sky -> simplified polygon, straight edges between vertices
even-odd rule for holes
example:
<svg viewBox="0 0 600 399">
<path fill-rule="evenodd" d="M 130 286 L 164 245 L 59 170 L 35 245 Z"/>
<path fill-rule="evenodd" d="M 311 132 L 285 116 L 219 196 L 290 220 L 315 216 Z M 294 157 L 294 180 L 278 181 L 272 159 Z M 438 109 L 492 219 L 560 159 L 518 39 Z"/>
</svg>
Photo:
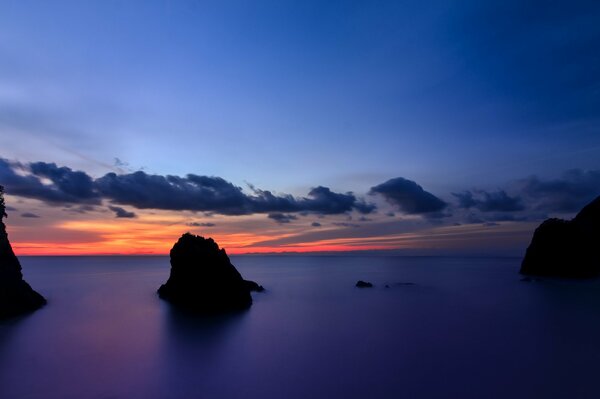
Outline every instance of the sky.
<svg viewBox="0 0 600 399">
<path fill-rule="evenodd" d="M 214 238 L 231 253 L 383 250 L 409 254 L 469 254 L 522 255 L 536 226 L 547 217 L 571 217 L 600 192 L 600 3 L 593 1 L 254 1 L 0 1 L 0 184 L 5 186 L 10 239 L 17 254 L 166 254 L 179 235 L 187 231 Z"/>
</svg>

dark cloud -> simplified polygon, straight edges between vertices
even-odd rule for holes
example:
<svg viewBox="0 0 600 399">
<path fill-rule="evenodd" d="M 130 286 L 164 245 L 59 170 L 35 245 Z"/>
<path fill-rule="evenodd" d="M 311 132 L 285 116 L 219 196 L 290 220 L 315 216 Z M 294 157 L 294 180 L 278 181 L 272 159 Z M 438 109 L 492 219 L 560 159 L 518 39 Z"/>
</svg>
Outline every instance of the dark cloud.
<svg viewBox="0 0 600 399">
<path fill-rule="evenodd" d="M 206 211 L 229 215 L 239 215 L 257 213 L 274 213 L 307 212 L 326 214 L 339 214 L 356 210 L 363 213 L 372 211 L 374 206 L 362 203 L 351 193 L 342 194 L 333 192 L 328 188 L 320 186 L 311 190 L 307 197 L 297 198 L 287 194 L 275 195 L 270 191 L 253 188 L 254 195 L 246 195 L 241 188 L 219 177 L 209 177 L 190 174 L 185 177 L 152 175 L 139 171 L 134 173 L 120 175 L 110 173 L 96 180 L 98 190 L 104 197 L 117 203 L 130 205 L 139 208 Z"/>
<path fill-rule="evenodd" d="M 542 220 L 553 214 L 574 214 L 600 194 L 600 170 L 584 171 L 576 169 L 565 172 L 560 178 L 547 180 L 534 176 L 519 180 L 509 185 L 506 190 L 501 190 L 494 192 L 489 192 L 482 190 L 471 190 L 453 194 L 458 202 L 458 207 L 472 211 L 480 211 L 476 214 L 470 213 L 463 216 L 466 222 L 528 221 Z M 513 193 L 508 195 L 507 191 Z"/>
<path fill-rule="evenodd" d="M 110 173 L 96 180 L 97 189 L 104 197 L 116 203 L 128 205 L 141 209 L 191 210 L 202 211 L 218 211 L 224 214 L 242 214 L 247 213 L 248 204 L 246 196 L 242 193 L 240 188 L 233 185 L 220 178 L 190 175 L 185 178 L 174 176 L 149 175 L 141 171 L 133 173 L 118 175 L 114 173 Z"/>
<path fill-rule="evenodd" d="M 396 206 L 405 213 L 410 214 L 429 214 L 438 213 L 447 207 L 446 203 L 434 195 L 426 191 L 419 185 L 413 181 L 400 177 L 398 177 L 376 186 L 372 187 L 369 193 L 382 195 L 386 200 Z"/>
<path fill-rule="evenodd" d="M 505 221 L 538 221 L 557 214 L 574 214 L 594 199 L 600 194 L 600 170 L 583 171 L 578 169 L 566 171 L 559 179 L 544 179 L 533 176 L 510 183 L 505 190 L 499 190 L 495 192 L 488 192 L 484 190 L 470 190 L 453 194 L 457 200 L 459 209 L 470 211 L 462 214 L 462 221 L 469 223 L 500 222 Z"/>
<path fill-rule="evenodd" d="M 213 227 L 217 225 L 215 223 L 205 222 L 189 222 L 191 223 L 186 223 L 187 226 L 194 227 Z"/>
<path fill-rule="evenodd" d="M 100 199 L 93 189 L 93 179 L 84 172 L 74 171 L 65 167 L 60 168 L 52 163 L 37 162 L 26 165 L 17 162 L 13 162 L 0 158 L 0 179 L 8 191 L 13 195 L 36 199 L 54 205 L 60 205 L 70 203 L 83 203 L 100 204 Z M 42 178 L 48 181 L 43 183 Z"/>
<path fill-rule="evenodd" d="M 31 172 L 35 176 L 49 179 L 52 183 L 53 187 L 59 192 L 76 200 L 71 202 L 82 202 L 91 200 L 98 203 L 98 195 L 94 189 L 94 182 L 92 178 L 84 172 L 80 171 L 74 171 L 67 167 L 58 167 L 55 163 L 35 162 L 28 165 Z"/>
<path fill-rule="evenodd" d="M 340 214 L 356 210 L 361 213 L 369 213 L 375 210 L 375 206 L 359 200 L 350 192 L 344 194 L 332 192 L 328 187 L 319 186 L 314 188 L 309 192 L 307 197 L 299 198 L 295 198 L 290 195 L 275 196 L 270 191 L 254 189 L 255 196 L 248 197 L 254 212 L 262 213 L 267 212 L 310 212 L 322 214 Z"/>
<path fill-rule="evenodd" d="M 524 210 L 525 208 L 521 198 L 509 196 L 503 189 L 495 192 L 479 191 L 465 191 L 461 193 L 452 193 L 458 200 L 458 207 L 467 209 L 475 208 L 483 212 L 515 212 Z"/>
<path fill-rule="evenodd" d="M 314 222 L 310 225 L 313 227 L 320 227 L 322 226 L 321 223 L 317 222 Z"/>
<path fill-rule="evenodd" d="M 376 206 L 374 204 L 370 204 L 362 201 L 358 201 L 354 206 L 355 209 L 359 212 L 363 214 L 368 214 L 373 212 L 376 210 Z"/>
<path fill-rule="evenodd" d="M 116 217 L 119 218 L 135 218 L 136 214 L 133 212 L 128 211 L 120 207 L 116 206 L 110 206 L 108 207 L 111 211 L 115 212 Z"/>
<path fill-rule="evenodd" d="M 270 213 L 267 217 L 281 224 L 284 223 L 289 223 L 293 220 L 296 220 L 297 218 L 296 216 L 291 214 L 275 213 Z"/>
<path fill-rule="evenodd" d="M 526 198 L 533 209 L 540 211 L 565 213 L 576 212 L 599 195 L 600 195 L 600 170 L 583 171 L 578 169 L 566 171 L 560 179 L 544 180 L 534 176 L 519 181 L 515 186 Z"/>
<path fill-rule="evenodd" d="M 365 214 L 375 211 L 375 206 L 364 202 L 351 193 L 336 193 L 326 187 L 318 186 L 312 189 L 306 197 L 297 197 L 287 194 L 274 194 L 270 191 L 253 188 L 253 195 L 245 194 L 241 188 L 219 177 L 213 177 L 190 174 L 184 177 L 168 175 L 167 176 L 148 174 L 142 171 L 121 174 L 109 173 L 95 180 L 85 172 L 75 171 L 66 167 L 59 167 L 53 163 L 38 162 L 23 164 L 8 161 L 0 158 L 0 180 L 12 195 L 36 199 L 55 205 L 76 204 L 100 204 L 103 199 L 119 205 L 127 205 L 140 209 L 186 210 L 231 215 L 243 215 L 257 213 L 291 213 L 340 214 L 355 211 Z"/>
<path fill-rule="evenodd" d="M 90 194 L 88 190 L 90 178 L 82 172 L 74 172 L 68 168 L 61 171 L 52 170 L 55 168 L 45 166 L 54 164 L 35 163 L 34 165 L 41 176 L 36 176 L 28 166 L 17 162 L 13 162 L 0 158 L 0 181 L 5 187 L 6 192 L 12 195 L 30 198 L 40 200 L 53 205 L 59 205 L 67 203 L 79 203 L 84 202 L 99 203 L 99 199 Z M 50 184 L 43 184 L 41 177 L 50 180 Z M 83 184 L 83 187 L 77 187 L 77 183 Z"/>
<path fill-rule="evenodd" d="M 40 218 L 40 216 L 36 214 L 28 212 L 26 212 L 21 214 L 21 217 L 26 218 Z"/>
</svg>

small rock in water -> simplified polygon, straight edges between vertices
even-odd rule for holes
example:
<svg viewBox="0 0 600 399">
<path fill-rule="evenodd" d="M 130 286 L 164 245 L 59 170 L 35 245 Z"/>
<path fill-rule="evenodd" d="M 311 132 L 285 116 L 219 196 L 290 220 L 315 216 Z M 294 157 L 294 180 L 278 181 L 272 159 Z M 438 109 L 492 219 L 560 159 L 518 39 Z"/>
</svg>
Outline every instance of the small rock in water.
<svg viewBox="0 0 600 399">
<path fill-rule="evenodd" d="M 355 286 L 361 288 L 368 288 L 373 287 L 373 284 L 369 282 L 364 282 L 366 281 L 358 280 Z"/>
</svg>

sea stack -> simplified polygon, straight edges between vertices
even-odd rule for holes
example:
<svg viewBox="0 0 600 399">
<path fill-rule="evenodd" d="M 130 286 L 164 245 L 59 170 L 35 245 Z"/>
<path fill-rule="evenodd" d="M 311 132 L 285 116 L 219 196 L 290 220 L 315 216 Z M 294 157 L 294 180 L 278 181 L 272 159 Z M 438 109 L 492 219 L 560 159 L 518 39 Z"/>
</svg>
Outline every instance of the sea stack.
<svg viewBox="0 0 600 399">
<path fill-rule="evenodd" d="M 573 220 L 565 220 L 553 218 L 545 221 L 536 229 L 521 266 L 520 274 L 528 275 L 549 276 L 572 278 L 586 278 L 596 276 L 600 273 L 600 197 L 598 197 L 579 212 Z"/>
<path fill-rule="evenodd" d="M 29 284 L 23 280 L 22 269 L 19 261 L 12 249 L 3 219 L 7 216 L 3 195 L 4 191 L 2 186 L 0 186 L 0 319 L 8 318 L 31 312 L 41 307 L 46 304 L 45 298 L 31 288 Z"/>
<path fill-rule="evenodd" d="M 217 243 L 211 238 L 206 238 L 187 233 L 181 236 L 170 252 L 171 270 L 169 280 L 158 289 L 159 296 L 177 306 L 194 312 L 208 314 L 242 310 L 250 307 L 253 302 L 249 291 L 263 289 L 258 284 L 244 280 L 240 274 L 231 263 L 224 249 L 220 249 Z"/>
</svg>

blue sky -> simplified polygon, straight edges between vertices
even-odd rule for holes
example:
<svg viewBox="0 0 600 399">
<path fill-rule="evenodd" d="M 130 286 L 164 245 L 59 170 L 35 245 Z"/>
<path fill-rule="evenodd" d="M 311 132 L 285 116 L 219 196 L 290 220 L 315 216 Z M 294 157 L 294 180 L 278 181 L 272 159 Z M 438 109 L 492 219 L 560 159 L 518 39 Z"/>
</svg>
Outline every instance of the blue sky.
<svg viewBox="0 0 600 399">
<path fill-rule="evenodd" d="M 366 197 L 371 188 L 398 177 L 413 181 L 448 203 L 464 190 L 509 190 L 518 180 L 534 176 L 548 181 L 562 179 L 567 170 L 593 171 L 600 169 L 600 3 L 587 1 L 510 1 L 495 2 L 397 1 L 392 2 L 242 1 L 96 1 L 1 1 L 0 20 L 0 158 L 23 163 L 42 161 L 84 171 L 96 179 L 109 172 L 127 173 L 142 169 L 149 174 L 218 176 L 248 191 L 247 182 L 263 189 L 302 197 L 318 185 Z"/>
</svg>

